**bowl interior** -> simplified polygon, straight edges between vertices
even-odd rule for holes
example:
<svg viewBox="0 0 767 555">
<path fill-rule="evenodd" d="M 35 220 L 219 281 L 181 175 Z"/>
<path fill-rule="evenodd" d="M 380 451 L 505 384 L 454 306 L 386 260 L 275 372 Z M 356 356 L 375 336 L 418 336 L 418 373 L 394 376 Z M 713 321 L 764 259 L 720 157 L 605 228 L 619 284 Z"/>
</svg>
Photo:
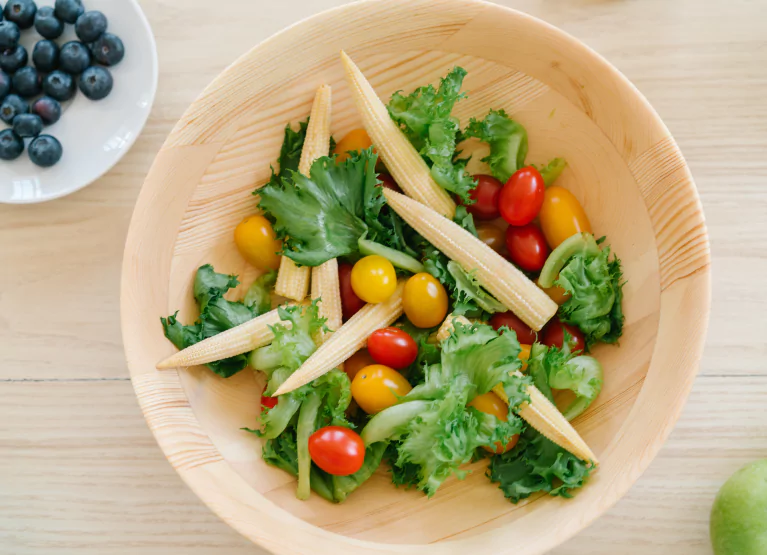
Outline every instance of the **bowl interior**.
<svg viewBox="0 0 767 555">
<path fill-rule="evenodd" d="M 143 190 L 126 249 L 123 301 L 126 349 L 139 400 L 166 454 L 201 497 L 238 529 L 275 551 L 301 550 L 300 540 L 281 546 L 266 523 L 252 521 L 266 514 L 304 532 L 361 554 L 375 543 L 406 544 L 396 548 L 440 552 L 443 540 L 469 541 L 483 534 L 481 550 L 510 545 L 511 538 L 540 526 L 540 537 L 512 540 L 519 553 L 540 552 L 579 530 L 618 499 L 654 456 L 680 410 L 696 368 L 702 327 L 697 323 L 683 332 L 691 336 L 678 367 L 668 367 L 677 355 L 659 341 L 659 331 L 687 320 L 688 303 L 697 303 L 707 316 L 707 275 L 665 314 L 661 311 L 663 293 L 707 266 L 707 242 L 694 186 L 668 132 L 642 98 L 615 70 L 578 42 L 543 23 L 513 11 L 479 2 L 383 2 L 356 4 L 313 18 L 259 46 L 232 66 L 196 102 L 168 140 Z M 476 463 L 466 480 L 449 479 L 432 500 L 418 492 L 395 490 L 383 468 L 342 505 L 331 505 L 314 495 L 307 503 L 295 500 L 295 480 L 262 462 L 260 440 L 239 428 L 255 426 L 262 380 L 248 369 L 225 381 L 202 367 L 164 374 L 152 370 L 153 363 L 174 350 L 162 337 L 156 318 L 179 309 L 182 322 L 197 317 L 190 289 L 194 272 L 201 264 L 212 263 L 217 271 L 241 275 L 239 296 L 258 274 L 241 259 L 231 238 L 236 224 L 257 210 L 252 191 L 267 181 L 279 151 L 284 125 L 307 117 L 316 87 L 325 82 L 333 87 L 333 133 L 337 140 L 360 123 L 338 60 L 338 48 L 346 49 L 385 100 L 395 91 L 434 82 L 456 64 L 468 70 L 464 88 L 470 96 L 458 104 L 457 113 L 463 123 L 502 107 L 528 129 L 530 146 L 528 161 L 539 164 L 562 155 L 570 164 L 558 182 L 581 200 L 597 236 L 603 235 L 624 263 L 626 328 L 619 347 L 599 346 L 594 353 L 605 367 L 605 386 L 599 398 L 574 424 L 602 461 L 600 470 L 574 501 L 540 496 L 512 506 L 484 475 L 484 463 Z M 672 199 L 660 209 L 652 207 L 672 186 L 681 187 L 683 202 Z M 482 172 L 482 145 L 468 144 L 464 151 L 474 153 L 471 171 Z M 183 416 L 185 430 L 167 427 L 158 414 Z M 216 478 L 195 474 L 198 465 L 216 464 Z M 159 387 L 178 407 L 149 397 Z M 187 440 L 204 455 L 193 457 L 179 446 Z M 664 224 L 675 209 L 686 217 Z M 338 39 L 331 45 L 321 44 L 330 32 Z M 554 529 L 544 524 L 562 518 Z M 671 225 L 667 240 L 661 233 Z"/>
</svg>

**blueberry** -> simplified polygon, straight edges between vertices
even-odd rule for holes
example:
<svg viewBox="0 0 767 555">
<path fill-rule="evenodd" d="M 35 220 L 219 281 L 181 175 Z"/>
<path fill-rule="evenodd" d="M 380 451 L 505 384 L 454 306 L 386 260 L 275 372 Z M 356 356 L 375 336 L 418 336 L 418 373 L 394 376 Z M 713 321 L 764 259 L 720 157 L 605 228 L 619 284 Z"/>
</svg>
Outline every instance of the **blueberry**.
<svg viewBox="0 0 767 555">
<path fill-rule="evenodd" d="M 84 8 L 81 0 L 55 0 L 55 13 L 58 18 L 64 22 L 72 24 L 76 23 L 77 18 L 85 12 Z"/>
<path fill-rule="evenodd" d="M 89 43 L 96 41 L 107 29 L 108 23 L 106 16 L 101 11 L 89 11 L 78 17 L 75 26 L 75 30 L 78 37 L 82 42 Z"/>
<path fill-rule="evenodd" d="M 4 98 L 10 93 L 11 87 L 11 82 L 12 84 L 11 78 L 8 74 L 0 70 L 0 101 Z"/>
<path fill-rule="evenodd" d="M 100 100 L 107 97 L 111 93 L 113 86 L 113 79 L 111 74 L 108 69 L 97 66 L 93 66 L 86 69 L 82 74 L 80 78 L 79 85 L 80 89 L 86 97 L 92 100 Z"/>
<path fill-rule="evenodd" d="M 4 129 L 0 134 L 0 159 L 9 161 L 14 160 L 20 156 L 24 149 L 24 144 L 23 139 L 16 134 L 12 129 Z"/>
<path fill-rule="evenodd" d="M 44 72 L 50 72 L 58 68 L 60 50 L 57 44 L 51 40 L 42 40 L 37 42 L 33 50 L 32 59 L 37 69 Z"/>
<path fill-rule="evenodd" d="M 61 158 L 63 153 L 61 143 L 55 138 L 49 135 L 40 135 L 31 142 L 28 148 L 29 156 L 32 162 L 41 167 L 49 167 L 58 163 Z"/>
<path fill-rule="evenodd" d="M 37 100 L 32 105 L 32 113 L 37 114 L 42 120 L 45 125 L 53 125 L 60 119 L 62 111 L 60 103 L 55 99 L 47 96 L 43 96 Z"/>
<path fill-rule="evenodd" d="M 102 65 L 111 66 L 118 64 L 124 58 L 125 52 L 123 43 L 119 37 L 109 32 L 104 32 L 101 37 L 92 44 L 91 48 L 95 59 Z"/>
<path fill-rule="evenodd" d="M 43 121 L 38 115 L 32 114 L 20 114 L 14 118 L 13 125 L 13 129 L 16 134 L 23 138 L 30 138 L 38 136 L 43 131 Z"/>
<path fill-rule="evenodd" d="M 6 5 L 4 11 L 4 15 L 6 20 L 14 22 L 22 29 L 29 29 L 33 24 L 37 10 L 37 6 L 33 0 L 9 0 Z"/>
<path fill-rule="evenodd" d="M 56 17 L 53 7 L 45 6 L 39 9 L 35 17 L 35 28 L 40 35 L 48 39 L 55 39 L 60 37 L 64 30 L 64 23 Z"/>
<path fill-rule="evenodd" d="M 59 60 L 60 65 L 60 69 L 72 75 L 78 75 L 84 71 L 90 64 L 90 53 L 86 45 L 78 41 L 72 41 L 67 43 L 61 48 Z"/>
<path fill-rule="evenodd" d="M 38 95 L 41 91 L 41 77 L 37 70 L 30 65 L 19 70 L 13 75 L 12 80 L 13 89 L 16 93 L 25 98 L 29 98 Z"/>
<path fill-rule="evenodd" d="M 75 95 L 76 89 L 76 84 L 72 76 L 61 71 L 57 70 L 52 72 L 43 79 L 42 87 L 45 94 L 61 102 L 69 100 Z"/>
<path fill-rule="evenodd" d="M 0 49 L 0 69 L 9 73 L 13 73 L 19 69 L 27 65 L 28 59 L 28 54 L 26 50 L 23 46 L 19 45 L 11 48 Z"/>
<path fill-rule="evenodd" d="M 29 113 L 29 104 L 16 94 L 9 94 L 0 105 L 0 118 L 1 120 L 11 125 L 16 115 Z"/>
<path fill-rule="evenodd" d="M 9 21 L 2 21 L 0 24 L 0 48 L 8 48 L 17 46 L 21 35 L 18 25 L 16 23 Z"/>
</svg>

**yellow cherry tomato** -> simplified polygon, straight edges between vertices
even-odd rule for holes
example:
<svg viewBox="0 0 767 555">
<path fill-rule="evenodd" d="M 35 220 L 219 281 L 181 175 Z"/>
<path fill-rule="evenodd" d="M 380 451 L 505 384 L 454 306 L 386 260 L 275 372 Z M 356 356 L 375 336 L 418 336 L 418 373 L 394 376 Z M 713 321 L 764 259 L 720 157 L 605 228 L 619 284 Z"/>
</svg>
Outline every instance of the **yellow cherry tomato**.
<svg viewBox="0 0 767 555">
<path fill-rule="evenodd" d="M 481 412 L 492 415 L 505 423 L 508 419 L 508 407 L 501 399 L 498 395 L 491 391 L 482 395 L 479 395 L 470 402 L 468 406 L 473 407 Z M 501 442 L 496 442 L 494 450 L 488 447 L 483 448 L 492 453 L 501 454 L 509 450 L 515 446 L 520 436 L 514 435 L 505 447 Z"/>
<path fill-rule="evenodd" d="M 337 159 L 341 163 L 350 157 L 350 152 L 364 150 L 372 146 L 372 142 L 368 134 L 365 129 L 355 129 L 346 134 L 343 139 L 337 143 L 333 153 L 339 156 Z"/>
<path fill-rule="evenodd" d="M 552 186 L 546 189 L 543 204 L 539 214 L 539 219 L 543 233 L 549 245 L 553 249 L 560 245 L 566 239 L 579 232 L 592 232 L 591 225 L 586 214 L 578 200 L 570 191 L 558 186 Z"/>
<path fill-rule="evenodd" d="M 526 370 L 528 365 L 527 362 L 529 360 L 531 352 L 531 345 L 525 344 L 520 344 L 521 351 L 518 357 L 522 362 L 522 371 Z"/>
<path fill-rule="evenodd" d="M 385 365 L 374 364 L 361 369 L 356 375 L 351 385 L 352 396 L 362 410 L 369 414 L 375 414 L 396 404 L 399 398 L 407 394 L 413 388 L 410 384 L 399 372 Z"/>
<path fill-rule="evenodd" d="M 403 294 L 403 307 L 405 314 L 412 324 L 420 328 L 431 328 L 437 326 L 443 322 L 446 316 L 448 308 L 448 299 L 446 291 L 440 282 L 430 274 L 424 272 L 413 275 L 406 283 Z"/>
<path fill-rule="evenodd" d="M 270 222 L 263 216 L 252 216 L 243 220 L 236 228 L 234 234 L 235 243 L 242 256 L 251 264 L 263 270 L 278 269 L 281 257 L 277 254 L 282 248 L 281 242 L 277 240 Z"/>
<path fill-rule="evenodd" d="M 368 303 L 380 303 L 386 300 L 395 292 L 397 285 L 396 273 L 392 264 L 386 259 L 377 255 L 372 255 L 363 258 L 354 265 L 351 275 L 351 285 L 354 292 L 359 298 Z"/>
<path fill-rule="evenodd" d="M 476 227 L 479 239 L 483 241 L 486 245 L 490 247 L 495 251 L 499 253 L 502 251 L 505 244 L 505 235 L 503 231 L 497 227 L 491 224 L 478 224 Z"/>
</svg>

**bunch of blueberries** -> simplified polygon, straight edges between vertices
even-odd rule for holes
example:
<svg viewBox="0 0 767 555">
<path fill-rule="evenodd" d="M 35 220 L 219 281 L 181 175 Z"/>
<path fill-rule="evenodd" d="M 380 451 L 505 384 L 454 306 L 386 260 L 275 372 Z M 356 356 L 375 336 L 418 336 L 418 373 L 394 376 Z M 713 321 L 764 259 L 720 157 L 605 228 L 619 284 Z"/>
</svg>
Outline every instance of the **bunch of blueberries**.
<svg viewBox="0 0 767 555">
<path fill-rule="evenodd" d="M 0 16 L 0 119 L 13 127 L 0 132 L 0 160 L 14 160 L 24 152 L 24 138 L 30 138 L 28 153 L 32 162 L 42 167 L 54 166 L 61 158 L 63 153 L 61 143 L 53 136 L 41 134 L 45 125 L 52 125 L 60 119 L 62 111 L 61 103 L 73 99 L 78 85 L 82 93 L 91 100 L 101 100 L 109 95 L 113 87 L 113 78 L 107 67 L 117 65 L 124 57 L 124 46 L 120 38 L 107 31 L 108 23 L 106 16 L 99 11 L 85 11 L 81 0 L 55 0 L 54 8 L 49 6 L 38 8 L 33 0 L 8 0 Z M 33 26 L 44 39 L 35 44 L 32 54 L 33 67 L 28 65 L 29 56 L 27 50 L 19 43 L 21 32 Z M 61 36 L 67 23 L 75 25 L 75 31 L 79 41 L 68 42 L 60 47 L 54 40 Z"/>
</svg>

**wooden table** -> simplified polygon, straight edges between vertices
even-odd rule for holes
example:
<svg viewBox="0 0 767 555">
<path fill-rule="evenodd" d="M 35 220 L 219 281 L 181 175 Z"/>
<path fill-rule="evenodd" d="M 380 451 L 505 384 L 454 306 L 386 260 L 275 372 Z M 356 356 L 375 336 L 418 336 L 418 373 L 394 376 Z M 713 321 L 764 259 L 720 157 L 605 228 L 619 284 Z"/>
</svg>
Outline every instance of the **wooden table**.
<svg viewBox="0 0 767 555">
<path fill-rule="evenodd" d="M 171 127 L 200 90 L 239 54 L 296 19 L 339 4 L 344 0 L 281 0 L 264 9 L 265 0 L 141 0 L 158 38 L 161 75 L 157 101 L 145 132 L 122 162 L 96 184 L 67 198 L 38 206 L 0 206 L 0 554 L 227 554 L 262 553 L 213 515 L 178 478 L 153 440 L 138 409 L 123 357 L 118 314 L 119 279 L 123 244 L 134 203 L 149 166 Z M 744 463 L 767 456 L 767 340 L 767 241 L 767 25 L 763 3 L 751 0 L 503 0 L 505 4 L 530 12 L 572 33 L 604 55 L 636 84 L 666 121 L 688 159 L 706 209 L 714 259 L 714 294 L 709 336 L 701 372 L 684 412 L 665 448 L 627 496 L 594 525 L 555 551 L 559 554 L 710 554 L 707 525 L 713 496 L 726 478 Z"/>
</svg>

